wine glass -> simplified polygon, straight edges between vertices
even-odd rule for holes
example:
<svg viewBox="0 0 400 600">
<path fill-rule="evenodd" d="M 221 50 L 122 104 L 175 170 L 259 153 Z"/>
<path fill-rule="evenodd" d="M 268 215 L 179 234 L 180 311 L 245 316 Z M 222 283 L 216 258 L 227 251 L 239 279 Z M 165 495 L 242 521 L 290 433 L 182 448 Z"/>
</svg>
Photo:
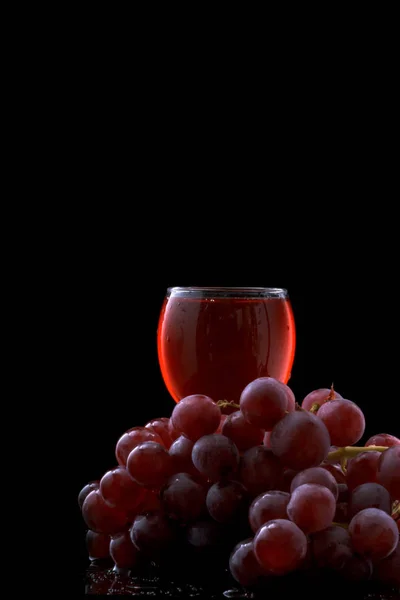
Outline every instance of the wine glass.
<svg viewBox="0 0 400 600">
<path fill-rule="evenodd" d="M 247 384 L 258 377 L 271 376 L 285 383 L 289 380 L 295 352 L 295 325 L 293 313 L 287 290 L 282 288 L 252 287 L 172 287 L 167 290 L 160 314 L 157 335 L 158 358 L 163 379 L 169 392 L 176 402 L 191 394 L 204 394 L 216 401 L 221 400 L 238 403 L 242 391 Z"/>
</svg>

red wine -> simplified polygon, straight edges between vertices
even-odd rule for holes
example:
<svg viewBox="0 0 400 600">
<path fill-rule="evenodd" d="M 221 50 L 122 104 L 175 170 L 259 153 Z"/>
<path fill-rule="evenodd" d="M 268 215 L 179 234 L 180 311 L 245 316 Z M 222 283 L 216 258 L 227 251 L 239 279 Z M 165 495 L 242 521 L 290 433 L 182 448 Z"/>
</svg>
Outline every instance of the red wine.
<svg viewBox="0 0 400 600">
<path fill-rule="evenodd" d="M 172 294 L 166 297 L 161 312 L 158 330 L 158 355 L 161 370 L 166 386 L 176 402 L 190 394 L 204 394 L 216 401 L 223 399 L 238 402 L 241 392 L 248 383 L 261 376 L 274 377 L 286 383 L 289 379 L 295 351 L 295 324 L 291 305 L 288 297 L 245 297 L 242 292 L 236 297 L 201 297 L 190 297 Z"/>
</svg>

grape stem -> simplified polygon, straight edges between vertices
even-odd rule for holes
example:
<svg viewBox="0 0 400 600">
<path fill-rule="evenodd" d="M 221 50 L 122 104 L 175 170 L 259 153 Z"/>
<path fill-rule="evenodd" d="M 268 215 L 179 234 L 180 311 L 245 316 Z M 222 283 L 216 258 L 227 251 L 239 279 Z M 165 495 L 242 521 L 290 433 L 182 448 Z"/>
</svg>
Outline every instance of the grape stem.
<svg viewBox="0 0 400 600">
<path fill-rule="evenodd" d="M 240 405 L 235 403 L 232 401 L 223 400 L 219 400 L 218 402 L 217 400 L 217 406 L 219 406 L 221 408 L 231 407 L 235 408 L 240 409 Z"/>
<path fill-rule="evenodd" d="M 363 452 L 373 451 L 382 452 L 388 449 L 388 447 L 382 446 L 371 446 L 365 447 L 347 446 L 338 449 L 329 453 L 327 457 L 329 461 L 341 460 L 343 458 L 349 459 L 354 457 Z"/>
<path fill-rule="evenodd" d="M 400 502 L 396 500 L 393 504 L 392 509 L 393 511 L 391 515 L 394 520 L 398 520 L 400 517 Z"/>
<path fill-rule="evenodd" d="M 348 524 L 346 523 L 332 522 L 333 527 L 334 526 L 338 526 L 341 527 L 345 529 L 348 529 Z"/>
</svg>

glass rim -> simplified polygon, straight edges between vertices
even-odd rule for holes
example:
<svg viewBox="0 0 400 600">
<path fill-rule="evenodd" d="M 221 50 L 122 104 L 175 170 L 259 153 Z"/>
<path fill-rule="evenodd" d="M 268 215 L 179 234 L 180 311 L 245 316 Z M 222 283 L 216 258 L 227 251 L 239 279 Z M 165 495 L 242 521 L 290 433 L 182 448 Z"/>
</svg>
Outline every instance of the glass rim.
<svg viewBox="0 0 400 600">
<path fill-rule="evenodd" d="M 209 298 L 222 297 L 263 298 L 288 298 L 288 293 L 286 288 L 274 287 L 243 287 L 211 286 L 176 286 L 167 288 L 167 297 L 173 296 L 184 297 L 194 297 Z"/>
</svg>

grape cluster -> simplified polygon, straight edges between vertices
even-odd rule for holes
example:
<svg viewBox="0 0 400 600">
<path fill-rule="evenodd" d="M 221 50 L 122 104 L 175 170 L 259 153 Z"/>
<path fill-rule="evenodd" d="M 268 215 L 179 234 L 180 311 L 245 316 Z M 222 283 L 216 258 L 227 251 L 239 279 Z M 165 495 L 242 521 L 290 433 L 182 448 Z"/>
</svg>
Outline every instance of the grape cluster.
<svg viewBox="0 0 400 600">
<path fill-rule="evenodd" d="M 394 587 L 400 586 L 400 439 L 388 434 L 378 434 L 369 439 L 363 447 L 354 446 L 364 434 L 365 420 L 360 407 L 331 389 L 314 390 L 304 398 L 301 406 L 295 402 L 293 391 L 286 385 L 272 378 L 264 377 L 251 382 L 243 391 L 235 412 L 223 413 L 226 402 L 216 402 L 204 395 L 187 396 L 176 405 L 170 417 L 154 419 L 142 427 L 134 427 L 122 435 L 116 446 L 116 466 L 97 481 L 90 482 L 79 493 L 78 502 L 88 529 L 86 541 L 90 561 L 111 557 L 117 570 L 139 571 L 147 562 L 160 563 L 169 555 L 218 551 L 235 580 L 244 587 L 263 585 L 274 578 L 296 571 L 328 570 L 346 580 L 358 582 L 373 579 Z"/>
</svg>

